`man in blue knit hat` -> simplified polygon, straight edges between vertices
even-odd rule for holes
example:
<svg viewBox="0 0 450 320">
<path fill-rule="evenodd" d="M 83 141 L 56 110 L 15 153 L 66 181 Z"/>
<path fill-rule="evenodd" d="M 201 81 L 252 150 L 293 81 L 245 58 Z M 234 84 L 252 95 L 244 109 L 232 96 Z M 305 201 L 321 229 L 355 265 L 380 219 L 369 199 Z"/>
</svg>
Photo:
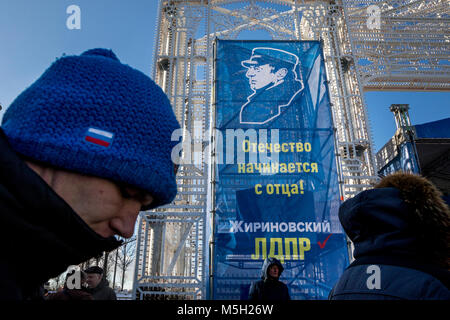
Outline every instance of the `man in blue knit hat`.
<svg viewBox="0 0 450 320">
<path fill-rule="evenodd" d="M 177 193 L 174 165 L 171 159 L 172 148 L 176 142 L 171 142 L 171 135 L 179 126 L 166 95 L 149 77 L 121 62 L 110 49 L 91 49 L 78 56 L 64 56 L 53 63 L 42 76 L 16 98 L 4 115 L 0 131 L 0 224 L 3 228 L 4 252 L 0 257 L 0 299 L 24 300 L 34 296 L 37 289 L 50 278 L 62 273 L 70 265 L 75 265 L 118 247 L 120 243 L 114 236 L 131 237 L 139 211 L 151 209 L 171 202 Z"/>
</svg>

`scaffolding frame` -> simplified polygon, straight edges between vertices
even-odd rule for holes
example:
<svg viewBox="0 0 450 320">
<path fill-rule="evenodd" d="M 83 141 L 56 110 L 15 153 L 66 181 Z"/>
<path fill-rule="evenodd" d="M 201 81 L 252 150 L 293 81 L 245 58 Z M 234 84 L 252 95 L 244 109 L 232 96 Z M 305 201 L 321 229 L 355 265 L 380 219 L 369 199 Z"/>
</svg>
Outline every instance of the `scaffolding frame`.
<svg viewBox="0 0 450 320">
<path fill-rule="evenodd" d="M 183 130 L 183 146 L 192 151 L 185 155 L 192 162 L 180 165 L 177 175 L 178 195 L 172 203 L 152 211 L 141 212 L 138 223 L 138 239 L 133 294 L 135 299 L 207 299 L 210 260 L 212 221 L 214 214 L 214 176 L 211 161 L 215 151 L 210 146 L 214 144 L 214 70 L 213 43 L 216 38 L 236 39 L 243 30 L 266 30 L 274 40 L 320 40 L 323 47 L 336 141 L 336 153 L 341 199 L 344 200 L 372 186 L 377 181 L 375 160 L 369 121 L 362 90 L 449 90 L 450 81 L 449 65 L 442 62 L 448 58 L 449 9 L 444 0 L 419 1 L 415 0 L 384 1 L 380 0 L 271 0 L 262 1 L 208 0 L 160 0 L 159 4 L 152 78 L 161 86 L 168 96 Z M 367 7 L 375 4 L 380 12 L 381 29 L 369 29 L 367 24 L 368 14 Z"/>
</svg>

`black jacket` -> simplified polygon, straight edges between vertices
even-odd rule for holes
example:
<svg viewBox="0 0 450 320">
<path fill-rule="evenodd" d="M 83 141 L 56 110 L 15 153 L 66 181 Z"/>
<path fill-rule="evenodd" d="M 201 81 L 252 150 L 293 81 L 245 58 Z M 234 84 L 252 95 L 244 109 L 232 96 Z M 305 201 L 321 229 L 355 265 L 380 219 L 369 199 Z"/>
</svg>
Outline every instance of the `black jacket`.
<svg viewBox="0 0 450 320">
<path fill-rule="evenodd" d="M 431 263 L 426 254 L 431 250 L 424 238 L 420 239 L 417 230 L 410 221 L 414 214 L 402 198 L 400 190 L 396 188 L 382 188 L 364 191 L 343 203 L 339 210 L 339 218 L 347 234 L 354 243 L 355 247 L 354 254 L 355 260 L 345 271 L 328 296 L 331 300 L 352 300 L 359 299 L 382 300 L 416 300 L 429 299 L 450 300 L 449 282 L 450 272 Z M 415 206 L 415 211 L 419 210 L 419 206 Z M 426 191 L 420 196 L 426 196 Z M 427 218 L 432 219 L 429 213 Z"/>
<path fill-rule="evenodd" d="M 249 293 L 249 299 L 259 301 L 283 301 L 290 300 L 290 297 L 288 287 L 282 282 L 277 279 L 271 278 L 268 274 L 269 267 L 273 265 L 277 265 L 279 269 L 279 277 L 284 269 L 281 263 L 275 258 L 267 258 L 264 262 L 262 269 L 262 273 L 261 277 L 262 279 L 256 282 L 252 283 Z"/>
<path fill-rule="evenodd" d="M 109 287 L 109 285 L 108 281 L 104 278 L 102 278 L 102 279 L 98 285 L 94 288 L 90 289 L 88 287 L 87 292 L 91 294 L 94 300 L 117 300 L 116 295 L 113 289 Z"/>
<path fill-rule="evenodd" d="M 0 128 L 0 225 L 2 229 L 2 253 L 0 257 L 0 300 L 25 300 L 35 297 L 42 285 L 51 278 L 57 276 L 63 272 L 71 265 L 76 265 L 92 257 L 101 255 L 103 251 L 113 250 L 121 244 L 114 237 L 104 238 L 96 233 L 74 212 L 70 206 L 51 189 L 45 181 L 22 161 L 9 145 L 4 132 Z"/>
</svg>

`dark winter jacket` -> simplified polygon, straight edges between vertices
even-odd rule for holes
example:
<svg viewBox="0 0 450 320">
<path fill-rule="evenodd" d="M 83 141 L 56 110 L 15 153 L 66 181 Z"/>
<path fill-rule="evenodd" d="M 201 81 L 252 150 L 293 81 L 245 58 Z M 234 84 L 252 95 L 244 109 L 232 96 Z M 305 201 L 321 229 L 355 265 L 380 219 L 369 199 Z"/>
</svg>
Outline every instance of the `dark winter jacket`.
<svg viewBox="0 0 450 320">
<path fill-rule="evenodd" d="M 330 293 L 329 299 L 338 300 L 361 299 L 446 299 L 450 299 L 449 283 L 450 275 L 449 271 L 434 262 L 430 254 L 433 242 L 437 247 L 439 240 L 429 241 L 422 236 L 427 224 L 426 220 L 419 222 L 416 216 L 426 219 L 433 219 L 433 213 L 430 208 L 434 205 L 431 201 L 424 201 L 425 205 L 418 204 L 416 197 L 427 197 L 428 190 L 414 194 L 405 189 L 389 187 L 364 191 L 343 203 L 339 210 L 339 219 L 347 234 L 353 242 L 355 247 L 354 254 L 355 260 L 345 271 Z M 407 184 L 412 188 L 420 187 L 419 183 L 413 179 Z M 442 207 L 436 207 L 435 213 L 442 214 Z M 444 243 L 446 239 L 441 239 L 439 243 Z M 415 206 L 409 205 L 415 201 Z"/>
<path fill-rule="evenodd" d="M 117 300 L 116 295 L 113 289 L 109 287 L 109 283 L 108 282 L 104 277 L 96 287 L 91 289 L 87 289 L 87 293 L 88 292 L 92 295 L 94 300 Z"/>
<path fill-rule="evenodd" d="M 93 257 L 101 255 L 103 251 L 111 251 L 121 244 L 114 237 L 104 238 L 96 233 L 78 216 L 66 202 L 55 193 L 42 178 L 27 166 L 10 147 L 2 130 L 0 128 L 0 224 L 2 231 L 2 253 L 0 257 L 0 300 L 23 300 L 34 298 L 39 289 L 46 281 L 62 273 L 71 265 L 76 265 Z"/>
<path fill-rule="evenodd" d="M 269 267 L 273 265 L 277 265 L 279 269 L 279 277 L 284 269 L 281 263 L 275 258 L 267 258 L 264 262 L 262 269 L 262 273 L 261 277 L 262 279 L 256 282 L 252 283 L 249 293 L 249 299 L 261 301 L 261 300 L 268 301 L 283 301 L 290 300 L 290 297 L 288 287 L 283 282 L 279 281 L 279 278 L 274 279 L 268 275 Z"/>
</svg>

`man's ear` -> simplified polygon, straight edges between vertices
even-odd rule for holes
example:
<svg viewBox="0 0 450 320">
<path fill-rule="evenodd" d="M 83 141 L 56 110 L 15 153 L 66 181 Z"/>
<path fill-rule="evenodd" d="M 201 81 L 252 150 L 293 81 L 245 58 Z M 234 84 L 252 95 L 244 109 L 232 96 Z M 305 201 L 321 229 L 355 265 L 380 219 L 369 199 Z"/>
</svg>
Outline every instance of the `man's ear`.
<svg viewBox="0 0 450 320">
<path fill-rule="evenodd" d="M 278 70 L 275 74 L 277 78 L 277 80 L 281 80 L 286 76 L 288 72 L 287 68 L 282 68 Z"/>
</svg>

